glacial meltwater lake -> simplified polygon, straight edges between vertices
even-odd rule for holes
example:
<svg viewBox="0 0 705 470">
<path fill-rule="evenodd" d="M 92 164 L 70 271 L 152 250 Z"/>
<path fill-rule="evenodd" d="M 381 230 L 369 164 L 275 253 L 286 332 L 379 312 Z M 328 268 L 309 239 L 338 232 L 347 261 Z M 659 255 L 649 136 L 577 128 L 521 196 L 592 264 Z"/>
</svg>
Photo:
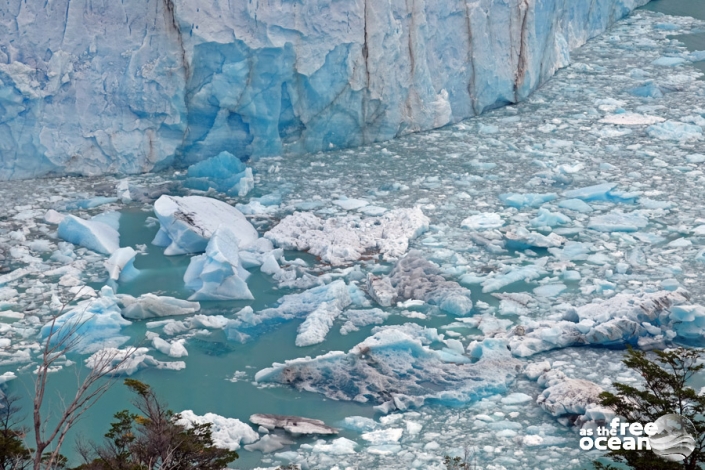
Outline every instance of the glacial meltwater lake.
<svg viewBox="0 0 705 470">
<path fill-rule="evenodd" d="M 36 351 L 44 307 L 76 286 L 87 285 L 97 296 L 108 280 L 103 255 L 63 243 L 45 215 L 49 209 L 86 218 L 117 210 L 121 247 L 135 247 L 137 278 L 117 282 L 115 293 L 138 297 L 149 293 L 186 300 L 195 292 L 183 282 L 193 254 L 164 255 L 165 248 L 151 244 L 160 229 L 153 207 L 159 195 L 213 197 L 238 207 L 262 236 L 298 211 L 316 218 L 318 232 L 305 242 L 323 248 L 315 255 L 282 243 L 276 276 L 252 266 L 247 284 L 255 300 L 201 301 L 198 314 L 220 319 L 220 326 L 186 316 L 136 320 L 118 331 L 130 344 L 146 347 L 158 366 L 148 361 L 131 376 L 149 384 L 177 412 L 212 413 L 246 423 L 254 412 L 313 417 L 341 430 L 337 437 L 294 437 L 276 432 L 271 452 L 241 448 L 234 469 L 272 468 L 294 462 L 306 469 L 444 469 L 442 458 L 471 448 L 481 469 L 582 469 L 601 454 L 580 450 L 573 420 L 599 420 L 584 403 L 548 393 L 547 386 L 516 367 L 546 362 L 566 380 L 583 378 L 609 390 L 613 382 L 637 383 L 641 379 L 621 363 L 626 343 L 658 347 L 668 343 L 702 345 L 705 333 L 696 322 L 646 321 L 632 311 L 656 298 L 692 305 L 703 304 L 705 249 L 705 80 L 705 52 L 697 62 L 691 54 L 705 50 L 705 1 L 655 0 L 571 54 L 571 63 L 525 101 L 438 130 L 414 134 L 384 143 L 293 158 L 271 158 L 247 162 L 254 174 L 254 189 L 242 197 L 185 188 L 185 170 L 124 177 L 111 176 L 0 182 L 0 242 L 9 272 L 31 264 L 42 268 L 13 280 L 0 280 L 0 337 L 11 340 L 0 356 L 0 375 L 11 371 L 18 376 L 3 387 L 19 397 L 28 416 L 35 364 L 26 353 Z M 367 279 L 392 274 L 398 261 L 366 246 L 364 237 L 387 240 L 384 230 L 396 234 L 452 284 L 436 280 L 425 300 L 401 295 L 390 307 L 377 304 Z M 115 412 L 129 407 L 131 397 L 120 378 L 70 434 L 63 453 L 77 463 L 73 441 L 80 436 L 99 443 Z M 73 354 L 50 378 L 50 408 L 72 393 L 86 355 Z M 189 356 L 173 358 L 152 347 L 154 334 L 171 342 L 181 340 Z M 609 330 L 613 318 L 638 319 L 639 333 Z M 395 210 L 419 208 L 428 221 L 415 223 L 411 214 L 394 220 Z M 92 208 L 68 210 L 75 201 L 91 201 L 98 197 L 114 198 Z M 346 251 L 344 233 L 354 233 L 362 252 Z M 272 313 L 262 324 L 254 321 L 246 308 Z M 286 239 L 303 245 L 304 221 Z M 296 346 L 303 334 L 322 339 L 316 345 Z M 297 306 L 286 312 L 278 302 L 286 295 Z M 462 311 L 465 292 L 474 305 L 471 314 Z M 589 313 L 592 302 L 599 304 L 605 315 Z M 570 328 L 581 328 L 582 339 L 573 341 Z M 222 430 L 222 436 L 236 443 L 241 437 Z M 162 366 L 183 360 L 185 369 Z M 321 287 L 345 285 L 341 292 Z M 403 279 L 413 288 L 415 274 Z M 323 220 L 335 221 L 326 233 Z M 550 413 L 563 405 L 567 413 Z M 424 276 L 432 269 L 420 264 Z"/>
</svg>

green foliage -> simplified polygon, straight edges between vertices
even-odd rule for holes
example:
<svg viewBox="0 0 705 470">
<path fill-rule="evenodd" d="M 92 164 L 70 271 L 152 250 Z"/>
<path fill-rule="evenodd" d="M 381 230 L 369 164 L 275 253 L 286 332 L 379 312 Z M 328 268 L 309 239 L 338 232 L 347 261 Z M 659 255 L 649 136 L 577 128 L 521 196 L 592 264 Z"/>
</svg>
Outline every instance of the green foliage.
<svg viewBox="0 0 705 470">
<path fill-rule="evenodd" d="M 20 410 L 20 408 L 14 404 L 18 400 L 14 397 L 8 396 L 0 392 L 0 470 L 23 470 L 29 468 L 32 463 L 32 450 L 25 447 L 23 440 L 26 433 L 26 429 L 19 426 L 21 419 L 17 416 Z"/>
<path fill-rule="evenodd" d="M 93 457 L 76 469 L 87 470 L 221 470 L 239 457 L 236 452 L 218 448 L 213 445 L 211 423 L 195 424 L 188 428 L 178 422 L 181 417 L 170 410 L 159 400 L 148 385 L 133 379 L 126 379 L 124 384 L 138 396 L 133 403 L 140 413 L 136 414 L 126 410 L 115 413 L 115 419 L 106 435 L 106 441 L 103 446 L 93 446 Z"/>
<path fill-rule="evenodd" d="M 700 362 L 704 350 L 679 348 L 662 351 L 654 351 L 653 360 L 648 357 L 646 352 L 634 350 L 630 348 L 623 363 L 640 374 L 644 381 L 644 386 L 640 388 L 620 383 L 613 383 L 617 393 L 603 392 L 600 396 L 601 404 L 612 409 L 628 422 L 654 422 L 664 414 L 677 413 L 689 419 L 694 425 L 697 431 L 695 450 L 684 462 L 680 463 L 663 460 L 651 452 L 622 450 L 612 451 L 608 454 L 611 458 L 636 470 L 698 470 L 705 461 L 705 396 L 701 396 L 691 387 L 687 385 L 693 376 L 703 370 L 705 365 Z M 616 468 L 594 461 L 595 468 L 599 470 L 608 470 Z"/>
</svg>

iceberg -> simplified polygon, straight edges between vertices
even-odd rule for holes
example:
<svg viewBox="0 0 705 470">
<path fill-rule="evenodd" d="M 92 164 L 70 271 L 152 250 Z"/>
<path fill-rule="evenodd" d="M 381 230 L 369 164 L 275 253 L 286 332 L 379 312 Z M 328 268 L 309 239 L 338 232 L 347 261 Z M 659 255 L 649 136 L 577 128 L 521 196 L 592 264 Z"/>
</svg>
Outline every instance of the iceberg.
<svg viewBox="0 0 705 470">
<path fill-rule="evenodd" d="M 377 0 L 332 3 L 326 0 L 264 3 L 175 0 L 165 3 L 154 0 L 107 3 L 95 11 L 88 0 L 64 4 L 11 0 L 4 6 L 0 34 L 0 89 L 4 142 L 0 150 L 0 180 L 71 174 L 136 173 L 163 169 L 173 164 L 185 167 L 226 150 L 239 158 L 302 154 L 379 142 L 411 132 L 440 127 L 525 98 L 559 69 L 570 64 L 570 53 L 648 0 L 557 1 L 549 8 L 542 3 L 522 1 L 437 2 L 425 0 L 412 4 Z M 484 126 L 482 132 L 495 131 L 494 127 Z"/>
<path fill-rule="evenodd" d="M 194 424 L 211 424 L 212 438 L 215 447 L 231 450 L 238 450 L 243 444 L 251 444 L 257 441 L 260 436 L 250 426 L 235 418 L 228 418 L 212 413 L 207 413 L 203 415 L 197 415 L 191 410 L 185 410 L 177 414 L 180 419 L 176 422 L 185 426 L 190 427 Z"/>
<path fill-rule="evenodd" d="M 118 301 L 111 288 L 106 286 L 101 289 L 99 298 L 82 302 L 69 311 L 60 315 L 56 319 L 45 324 L 40 331 L 40 336 L 44 339 L 49 338 L 52 345 L 60 344 L 71 345 L 71 352 L 83 354 L 95 352 L 103 348 L 116 347 L 126 342 L 130 337 L 120 335 L 121 328 L 131 324 L 131 322 L 122 317 Z"/>
<path fill-rule="evenodd" d="M 275 324 L 299 318 L 306 318 L 304 322 L 299 328 L 296 343 L 299 347 L 318 343 L 324 340 L 334 320 L 340 313 L 344 309 L 352 303 L 350 289 L 343 280 L 337 280 L 326 285 L 318 286 L 297 294 L 290 294 L 279 299 L 277 307 L 265 309 L 256 313 L 249 309 L 244 309 L 238 313 L 237 318 L 229 321 L 225 329 L 228 339 L 243 342 L 249 339 L 253 335 Z"/>
<path fill-rule="evenodd" d="M 100 349 L 85 360 L 86 367 L 92 369 L 96 367 L 102 368 L 111 367 L 110 375 L 115 377 L 132 375 L 141 370 L 148 368 L 152 368 L 177 371 L 182 370 L 187 366 L 184 361 L 159 361 L 147 353 L 148 349 L 143 347 L 139 348 L 118 349 L 109 347 L 109 348 Z"/>
<path fill-rule="evenodd" d="M 241 264 L 238 250 L 239 238 L 228 226 L 222 225 L 211 237 L 204 254 L 192 257 L 184 277 L 186 287 L 196 292 L 188 300 L 250 300 L 255 299 L 246 283 L 249 273 Z"/>
<path fill-rule="evenodd" d="M 574 309 L 567 313 L 564 320 L 554 321 L 536 321 L 523 317 L 521 327 L 499 336 L 506 336 L 513 355 L 520 357 L 526 357 L 542 352 L 558 348 L 581 345 L 620 345 L 629 344 L 646 349 L 657 347 L 664 348 L 667 342 L 677 338 L 683 341 L 699 343 L 705 340 L 705 310 L 702 306 L 689 304 L 687 291 L 681 289 L 674 291 L 665 290 L 652 293 L 626 294 L 622 293 L 603 301 L 591 303 Z"/>
<path fill-rule="evenodd" d="M 265 383 L 270 382 L 288 384 L 298 389 L 320 393 L 334 399 L 376 404 L 387 410 L 404 410 L 430 402 L 452 405 L 460 405 L 491 395 L 504 392 L 516 376 L 519 362 L 513 359 L 503 340 L 488 339 L 474 345 L 473 352 L 478 361 L 457 363 L 443 361 L 438 351 L 431 349 L 430 344 L 441 340 L 435 329 L 425 329 L 413 323 L 400 326 L 378 327 L 373 335 L 354 347 L 349 352 L 333 351 L 314 358 L 309 357 L 290 360 L 259 371 L 255 377 L 255 381 Z"/>
<path fill-rule="evenodd" d="M 137 253 L 132 247 L 126 247 L 115 250 L 109 259 L 104 262 L 104 265 L 108 271 L 109 277 L 110 280 L 115 281 L 128 282 L 135 279 L 139 274 L 139 270 L 135 269 L 133 264 Z"/>
<path fill-rule="evenodd" d="M 165 255 L 174 255 L 204 252 L 210 239 L 219 227 L 227 227 L 236 238 L 238 248 L 243 248 L 254 243 L 259 237 L 256 230 L 240 211 L 224 202 L 211 198 L 196 196 L 179 197 L 163 195 L 154 203 L 154 211 L 160 223 L 160 229 L 152 243 L 158 246 L 165 246 Z"/>
<path fill-rule="evenodd" d="M 157 318 L 166 316 L 189 315 L 201 310 L 199 302 L 192 302 L 167 296 L 159 296 L 149 293 L 136 298 L 126 294 L 119 294 L 116 296 L 120 305 L 122 306 L 122 315 L 126 318 L 137 320 L 142 320 L 150 318 Z"/>
<path fill-rule="evenodd" d="M 86 220 L 80 218 L 72 215 L 68 215 L 59 223 L 58 230 L 58 236 L 64 240 L 74 244 L 83 246 L 99 253 L 110 255 L 117 251 L 119 247 L 119 234 L 116 228 L 102 221 L 94 219 Z"/>
<path fill-rule="evenodd" d="M 430 220 L 423 213 L 419 207 L 411 209 L 396 209 L 377 217 L 361 218 L 357 216 L 336 217 L 324 220 L 309 212 L 297 212 L 284 218 L 272 229 L 263 235 L 275 245 L 287 250 L 307 251 L 319 257 L 324 261 L 336 266 L 347 264 L 360 259 L 364 253 L 371 251 L 379 251 L 386 260 L 399 258 L 406 253 L 410 241 L 428 230 Z"/>
</svg>

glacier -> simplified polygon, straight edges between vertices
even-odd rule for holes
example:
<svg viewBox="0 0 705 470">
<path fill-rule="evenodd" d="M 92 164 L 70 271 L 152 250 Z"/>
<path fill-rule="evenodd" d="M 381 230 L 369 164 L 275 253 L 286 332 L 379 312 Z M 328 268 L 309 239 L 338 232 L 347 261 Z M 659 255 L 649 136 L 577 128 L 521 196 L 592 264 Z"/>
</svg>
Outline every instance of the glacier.
<svg viewBox="0 0 705 470">
<path fill-rule="evenodd" d="M 122 2 L 10 0 L 0 7 L 0 180 L 71 174 L 137 173 L 193 164 L 227 150 L 242 160 L 273 155 L 297 155 L 387 140 L 411 132 L 441 127 L 493 108 L 523 100 L 558 69 L 570 63 L 570 52 L 649 0 L 596 0 L 588 3 L 565 0 L 494 0 L 437 2 L 421 0 L 415 2 L 366 0 L 292 2 L 284 0 L 239 2 L 178 0 L 127 0 Z"/>
</svg>

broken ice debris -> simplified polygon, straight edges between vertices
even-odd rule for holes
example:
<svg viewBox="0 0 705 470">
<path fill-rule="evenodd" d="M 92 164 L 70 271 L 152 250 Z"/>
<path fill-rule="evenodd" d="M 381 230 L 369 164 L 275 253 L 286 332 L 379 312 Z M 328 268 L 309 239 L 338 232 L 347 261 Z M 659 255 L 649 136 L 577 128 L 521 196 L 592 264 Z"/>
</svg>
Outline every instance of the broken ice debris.
<svg viewBox="0 0 705 470">
<path fill-rule="evenodd" d="M 364 253 L 374 250 L 380 252 L 385 259 L 394 259 L 402 256 L 407 252 L 409 241 L 429 229 L 429 220 L 418 207 L 411 209 L 396 209 L 377 217 L 344 216 L 323 220 L 309 212 L 297 212 L 284 218 L 279 224 L 263 235 L 272 241 L 274 245 L 289 250 L 307 251 L 334 265 L 343 265 L 360 259 Z"/>
</svg>

